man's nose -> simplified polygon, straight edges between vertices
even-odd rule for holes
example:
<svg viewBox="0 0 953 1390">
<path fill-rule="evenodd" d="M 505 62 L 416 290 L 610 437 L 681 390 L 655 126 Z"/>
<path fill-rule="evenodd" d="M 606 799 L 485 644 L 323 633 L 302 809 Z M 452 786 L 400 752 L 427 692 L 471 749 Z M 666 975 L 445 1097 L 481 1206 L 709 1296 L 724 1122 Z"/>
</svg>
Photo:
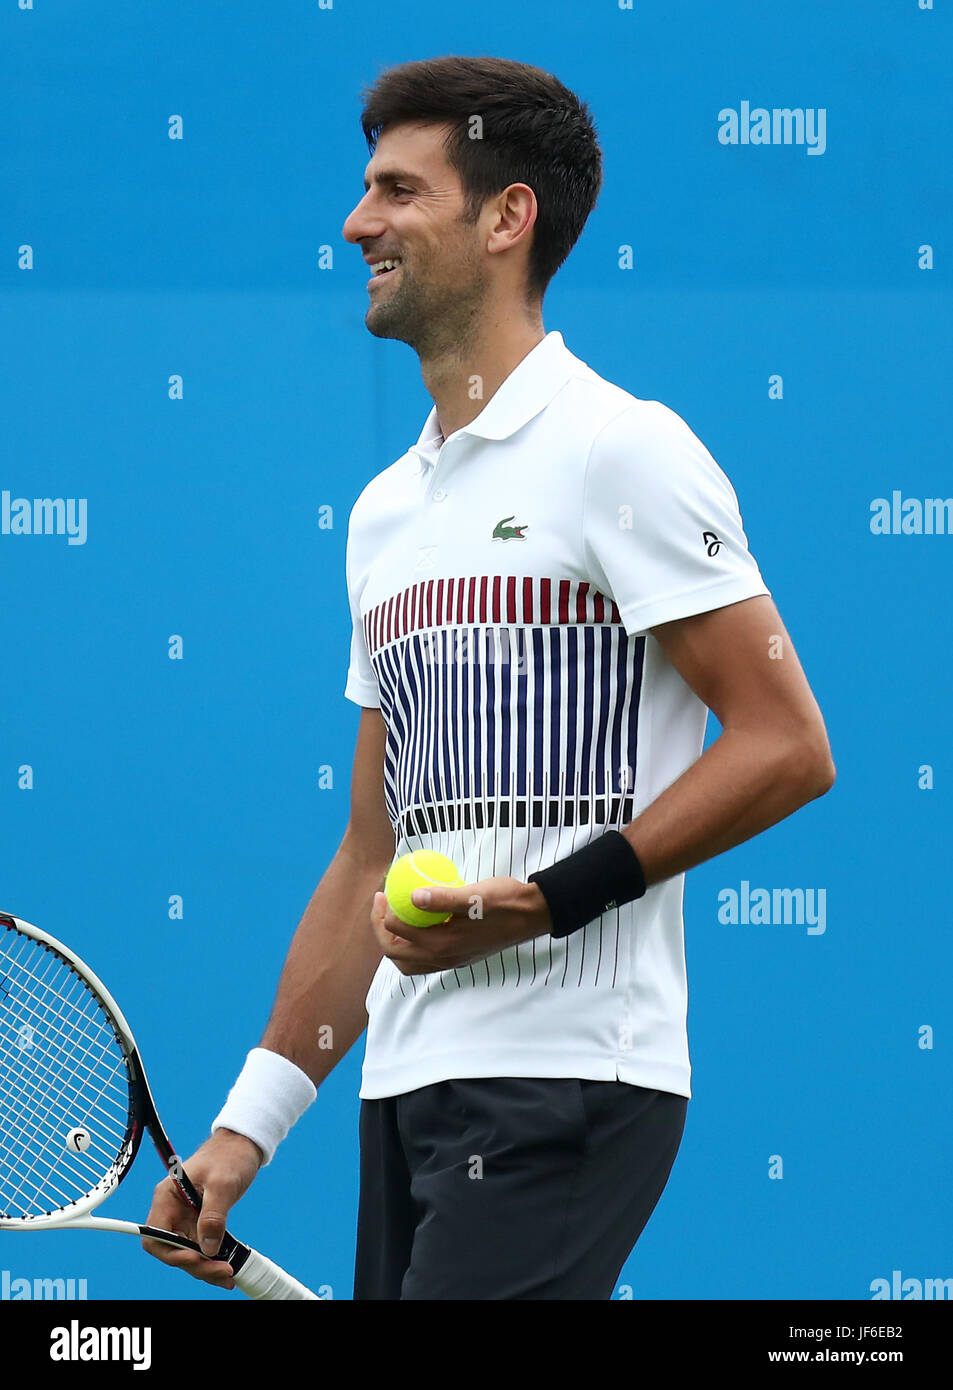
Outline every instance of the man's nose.
<svg viewBox="0 0 953 1390">
<path fill-rule="evenodd" d="M 350 243 L 357 244 L 362 240 L 380 236 L 383 226 L 381 218 L 374 214 L 366 194 L 348 216 L 343 224 L 342 231 L 343 238 Z"/>
</svg>

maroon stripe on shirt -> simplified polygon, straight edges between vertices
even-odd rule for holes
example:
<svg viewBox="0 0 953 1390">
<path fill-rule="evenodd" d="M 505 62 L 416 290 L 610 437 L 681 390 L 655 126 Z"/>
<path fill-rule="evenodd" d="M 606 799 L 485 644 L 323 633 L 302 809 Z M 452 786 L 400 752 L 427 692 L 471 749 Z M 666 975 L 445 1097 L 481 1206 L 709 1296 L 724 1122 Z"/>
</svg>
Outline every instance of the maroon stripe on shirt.
<svg viewBox="0 0 953 1390">
<path fill-rule="evenodd" d="M 362 624 L 369 653 L 411 633 L 465 622 L 517 626 L 546 625 L 621 625 L 621 615 L 614 601 L 594 588 L 588 581 L 506 576 L 504 595 L 502 575 L 431 579 L 415 584 L 383 601 L 363 615 Z"/>
</svg>

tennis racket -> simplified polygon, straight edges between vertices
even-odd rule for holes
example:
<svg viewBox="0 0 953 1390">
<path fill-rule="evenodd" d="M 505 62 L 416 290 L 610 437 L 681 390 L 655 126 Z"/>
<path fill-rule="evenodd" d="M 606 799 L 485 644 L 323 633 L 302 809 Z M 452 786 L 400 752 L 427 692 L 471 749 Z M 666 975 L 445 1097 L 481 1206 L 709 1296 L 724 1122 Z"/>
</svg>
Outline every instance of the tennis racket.
<svg viewBox="0 0 953 1390">
<path fill-rule="evenodd" d="M 78 956 L 43 931 L 11 915 L 0 912 L 0 1230 L 28 1231 L 64 1228 L 101 1230 L 151 1237 L 174 1246 L 199 1250 L 187 1237 L 145 1225 L 89 1215 L 117 1189 L 133 1163 L 146 1129 L 175 1184 L 196 1213 L 202 1200 L 183 1169 L 158 1116 L 138 1049 L 126 1020 L 106 988 Z M 317 1296 L 274 1263 L 226 1233 L 217 1257 L 231 1264 L 237 1286 L 251 1299 L 316 1300 Z"/>
</svg>

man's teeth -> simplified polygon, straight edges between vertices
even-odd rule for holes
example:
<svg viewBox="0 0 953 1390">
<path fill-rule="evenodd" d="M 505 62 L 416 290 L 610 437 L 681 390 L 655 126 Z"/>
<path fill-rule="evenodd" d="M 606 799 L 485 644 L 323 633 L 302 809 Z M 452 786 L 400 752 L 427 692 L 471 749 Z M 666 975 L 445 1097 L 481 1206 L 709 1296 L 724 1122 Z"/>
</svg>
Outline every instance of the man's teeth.
<svg viewBox="0 0 953 1390">
<path fill-rule="evenodd" d="M 401 258 L 389 259 L 373 264 L 371 267 L 372 274 L 376 275 L 392 269 L 401 264 Z"/>
</svg>

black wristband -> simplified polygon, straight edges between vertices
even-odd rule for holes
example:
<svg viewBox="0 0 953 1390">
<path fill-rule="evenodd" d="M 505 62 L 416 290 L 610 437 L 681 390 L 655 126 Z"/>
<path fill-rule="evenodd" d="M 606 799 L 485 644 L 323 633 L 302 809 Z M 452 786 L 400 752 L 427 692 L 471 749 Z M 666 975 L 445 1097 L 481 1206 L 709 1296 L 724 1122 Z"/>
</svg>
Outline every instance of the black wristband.
<svg viewBox="0 0 953 1390">
<path fill-rule="evenodd" d="M 564 859 L 547 868 L 529 875 L 528 882 L 536 883 L 547 902 L 552 920 L 551 936 L 558 938 L 568 936 L 605 912 L 641 897 L 646 893 L 645 877 L 637 854 L 624 835 L 612 829 Z"/>
</svg>

